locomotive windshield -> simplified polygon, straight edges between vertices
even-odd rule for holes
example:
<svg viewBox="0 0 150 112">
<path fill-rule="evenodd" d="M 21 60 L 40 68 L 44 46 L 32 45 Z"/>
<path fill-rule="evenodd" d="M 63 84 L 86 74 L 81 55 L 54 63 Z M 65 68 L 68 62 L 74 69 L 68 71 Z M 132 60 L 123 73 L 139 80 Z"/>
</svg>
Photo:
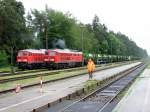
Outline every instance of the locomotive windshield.
<svg viewBox="0 0 150 112">
<path fill-rule="evenodd" d="M 28 56 L 28 53 L 26 52 L 20 52 L 19 51 L 18 56 Z"/>
<path fill-rule="evenodd" d="M 55 56 L 56 54 L 56 52 L 52 51 L 48 54 L 51 56 Z"/>
</svg>

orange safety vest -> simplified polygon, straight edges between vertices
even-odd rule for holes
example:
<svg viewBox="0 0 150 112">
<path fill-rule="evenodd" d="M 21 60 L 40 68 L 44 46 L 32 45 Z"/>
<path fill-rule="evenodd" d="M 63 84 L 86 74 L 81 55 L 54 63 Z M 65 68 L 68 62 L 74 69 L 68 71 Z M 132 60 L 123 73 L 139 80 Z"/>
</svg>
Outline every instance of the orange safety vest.
<svg viewBox="0 0 150 112">
<path fill-rule="evenodd" d="M 95 68 L 95 65 L 93 61 L 89 61 L 87 65 L 88 72 L 93 72 Z"/>
</svg>

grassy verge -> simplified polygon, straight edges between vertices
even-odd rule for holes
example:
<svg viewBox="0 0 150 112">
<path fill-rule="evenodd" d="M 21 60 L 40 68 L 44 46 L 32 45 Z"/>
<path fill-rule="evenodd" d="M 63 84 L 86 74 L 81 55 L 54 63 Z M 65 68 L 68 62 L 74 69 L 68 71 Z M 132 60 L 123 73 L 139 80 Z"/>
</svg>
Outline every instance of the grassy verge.
<svg viewBox="0 0 150 112">
<path fill-rule="evenodd" d="M 86 81 L 84 85 L 85 93 L 87 93 L 96 89 L 97 85 L 97 83 L 100 81 L 94 80 L 90 80 Z"/>
<path fill-rule="evenodd" d="M 84 85 L 84 89 L 86 94 L 94 90 L 96 90 L 97 87 L 101 87 L 108 83 L 108 81 L 110 81 L 113 77 L 114 79 L 113 75 L 112 77 L 109 77 L 105 79 L 101 80 L 90 80 L 86 81 Z M 97 84 L 98 84 L 98 85 L 97 86 Z"/>
<path fill-rule="evenodd" d="M 5 76 L 0 77 L 0 80 L 12 78 L 21 77 L 25 76 L 36 75 L 37 73 L 28 73 L 26 74 L 19 74 L 15 75 Z M 39 75 L 40 74 L 50 73 L 52 71 L 44 71 L 42 72 L 38 72 Z"/>
<path fill-rule="evenodd" d="M 0 91 L 16 87 L 17 84 L 21 84 L 23 87 L 23 85 L 27 85 L 40 82 L 40 77 L 37 77 L 35 78 L 26 79 L 22 80 L 14 81 L 6 83 L 0 84 Z M 86 73 L 86 70 L 79 70 L 81 71 L 67 72 L 63 72 L 53 75 L 43 76 L 43 81 L 48 81 L 62 78 L 66 77 L 73 76 L 77 75 L 81 73 Z"/>
<path fill-rule="evenodd" d="M 6 66 L 8 67 L 4 67 L 0 68 L 0 72 L 10 72 L 11 70 L 10 66 Z"/>
<path fill-rule="evenodd" d="M 17 68 L 19 67 L 14 67 L 15 71 L 16 72 L 21 71 L 25 73 L 30 71 L 34 71 L 32 72 L 40 70 L 46 70 L 44 68 L 40 69 L 28 70 L 22 70 Z M 11 72 L 11 67 L 9 66 L 7 67 L 2 67 L 0 68 L 0 72 Z"/>
</svg>

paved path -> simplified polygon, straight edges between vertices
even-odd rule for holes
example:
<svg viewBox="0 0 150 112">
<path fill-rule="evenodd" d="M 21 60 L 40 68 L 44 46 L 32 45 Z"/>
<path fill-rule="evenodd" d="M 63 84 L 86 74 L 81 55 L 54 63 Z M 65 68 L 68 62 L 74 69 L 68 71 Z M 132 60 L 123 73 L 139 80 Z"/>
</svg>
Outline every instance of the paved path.
<svg viewBox="0 0 150 112">
<path fill-rule="evenodd" d="M 113 111 L 114 112 L 150 112 L 150 69 L 145 69 L 143 73 L 138 77 L 136 81 L 131 87 L 121 101 L 116 107 Z"/>
<path fill-rule="evenodd" d="M 85 75 L 72 78 L 64 80 L 53 82 L 54 83 L 45 84 L 43 89 L 44 91 L 44 93 L 40 93 L 40 90 L 38 86 L 22 90 L 23 91 L 17 94 L 13 93 L 5 94 L 0 96 L 0 112 L 28 112 L 35 108 L 56 100 L 60 98 L 68 95 L 83 87 L 85 81 L 86 82 L 88 80 L 88 76 L 86 73 Z M 101 80 L 111 76 L 115 74 L 125 70 L 134 66 L 140 63 L 141 62 L 136 62 L 138 63 L 128 64 L 130 65 L 125 65 L 118 67 L 113 68 L 106 70 L 101 71 L 94 73 L 94 79 Z"/>
</svg>

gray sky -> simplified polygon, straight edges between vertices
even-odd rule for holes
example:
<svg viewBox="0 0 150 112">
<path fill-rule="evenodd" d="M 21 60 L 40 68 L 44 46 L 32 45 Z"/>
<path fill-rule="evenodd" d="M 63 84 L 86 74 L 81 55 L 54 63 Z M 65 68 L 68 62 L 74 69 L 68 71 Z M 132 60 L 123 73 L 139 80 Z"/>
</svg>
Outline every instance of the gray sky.
<svg viewBox="0 0 150 112">
<path fill-rule="evenodd" d="M 28 11 L 35 8 L 39 10 L 43 10 L 45 9 L 45 5 L 47 4 L 49 8 L 50 8 L 64 12 L 64 13 L 69 11 L 75 17 L 80 21 L 84 23 L 91 23 L 93 18 L 95 14 L 99 16 L 101 22 L 105 24 L 108 28 L 108 29 L 112 30 L 116 32 L 121 31 L 119 32 L 123 33 L 136 42 L 138 46 L 139 46 L 147 50 L 150 55 L 150 12 L 149 14 L 150 8 L 150 1 L 148 0 L 19 0 L 17 1 L 22 1 L 25 7 L 26 11 Z"/>
</svg>

